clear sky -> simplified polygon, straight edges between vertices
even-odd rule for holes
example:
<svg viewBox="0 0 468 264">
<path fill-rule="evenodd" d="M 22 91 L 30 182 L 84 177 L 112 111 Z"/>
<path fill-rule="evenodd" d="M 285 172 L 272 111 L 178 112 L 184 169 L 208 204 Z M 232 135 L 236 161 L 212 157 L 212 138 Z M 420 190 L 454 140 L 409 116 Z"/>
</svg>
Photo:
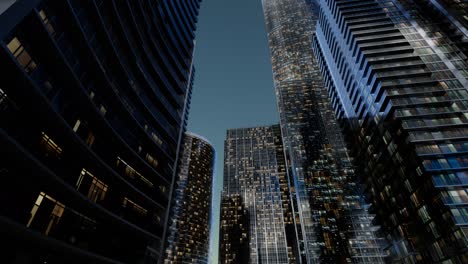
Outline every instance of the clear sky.
<svg viewBox="0 0 468 264">
<path fill-rule="evenodd" d="M 217 250 L 218 244 L 220 191 L 222 187 L 223 163 L 223 142 L 228 128 L 247 127 L 277 123 L 278 116 L 272 78 L 271 67 L 261 4 L 261 0 L 204 0 L 201 5 L 198 27 L 196 34 L 197 45 L 195 53 L 195 60 L 196 74 L 189 119 L 188 130 L 203 136 L 213 143 L 217 152 L 214 185 L 214 190 L 212 234 L 212 251 L 211 263 L 217 264 Z"/>
</svg>

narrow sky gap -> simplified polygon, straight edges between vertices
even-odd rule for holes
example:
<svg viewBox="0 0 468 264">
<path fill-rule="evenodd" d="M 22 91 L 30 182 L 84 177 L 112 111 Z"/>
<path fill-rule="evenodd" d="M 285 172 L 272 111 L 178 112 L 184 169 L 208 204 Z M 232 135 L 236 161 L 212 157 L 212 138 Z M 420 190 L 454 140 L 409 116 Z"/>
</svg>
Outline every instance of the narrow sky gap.
<svg viewBox="0 0 468 264">
<path fill-rule="evenodd" d="M 189 119 L 188 131 L 192 131 L 205 137 L 213 143 L 216 149 L 216 171 L 215 169 L 212 227 L 211 263 L 218 263 L 218 254 L 217 250 L 218 245 L 220 192 L 222 187 L 224 141 L 227 128 L 246 127 L 278 123 L 277 110 L 272 78 L 270 59 L 262 9 L 261 1 L 243 0 L 232 1 L 228 0 L 207 0 L 202 3 L 197 32 L 197 47 L 195 53 L 196 76 Z"/>
</svg>

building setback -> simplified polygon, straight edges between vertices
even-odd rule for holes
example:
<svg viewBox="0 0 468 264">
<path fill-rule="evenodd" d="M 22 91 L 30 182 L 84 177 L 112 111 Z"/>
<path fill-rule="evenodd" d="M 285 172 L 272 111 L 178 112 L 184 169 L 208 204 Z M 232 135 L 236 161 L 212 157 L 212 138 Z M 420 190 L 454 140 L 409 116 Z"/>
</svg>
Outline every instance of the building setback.
<svg viewBox="0 0 468 264">
<path fill-rule="evenodd" d="M 316 53 L 335 114 L 348 132 L 348 136 L 353 145 L 359 171 L 363 177 L 372 207 L 390 242 L 388 251 L 395 263 L 468 263 L 468 154 L 468 101 L 468 80 L 466 23 L 460 23 L 462 16 L 453 7 L 461 5 L 460 1 L 378 0 L 346 1 L 320 0 L 316 36 L 312 44 Z"/>
<path fill-rule="evenodd" d="M 290 189 L 297 246 L 297 263 L 382 263 L 384 259 L 381 242 L 376 235 L 378 228 L 372 225 L 373 215 L 368 214 L 359 183 L 359 178 L 356 174 L 342 135 L 336 120 L 323 83 L 320 69 L 312 49 L 312 39 L 317 18 L 318 8 L 316 1 L 294 0 L 262 0 L 270 49 L 275 87 L 280 117 L 280 122 L 286 158 L 287 172 L 291 185 Z"/>
<path fill-rule="evenodd" d="M 225 143 L 224 174 L 221 210 L 220 237 L 220 263 L 250 263 L 254 264 L 265 263 L 295 263 L 293 248 L 296 244 L 295 239 L 291 209 L 288 183 L 286 179 L 285 164 L 280 129 L 278 125 L 260 127 L 232 129 L 228 129 Z"/>
<path fill-rule="evenodd" d="M 127 1 L 87 0 L 82 1 L 18 0 L 0 15 L 0 142 L 2 157 L 0 165 L 0 239 L 2 246 L 1 263 L 154 263 L 161 262 L 169 205 L 179 152 L 185 127 L 193 80 L 192 54 L 194 47 L 194 34 L 200 0 Z"/>
<path fill-rule="evenodd" d="M 179 170 L 174 189 L 172 202 L 166 251 L 165 263 L 170 264 L 182 264 L 187 263 L 208 264 L 209 260 L 210 216 L 211 209 L 213 170 L 214 170 L 215 154 L 214 147 L 205 139 L 195 134 L 187 132 L 185 135 L 183 151 L 180 158 Z"/>
</svg>

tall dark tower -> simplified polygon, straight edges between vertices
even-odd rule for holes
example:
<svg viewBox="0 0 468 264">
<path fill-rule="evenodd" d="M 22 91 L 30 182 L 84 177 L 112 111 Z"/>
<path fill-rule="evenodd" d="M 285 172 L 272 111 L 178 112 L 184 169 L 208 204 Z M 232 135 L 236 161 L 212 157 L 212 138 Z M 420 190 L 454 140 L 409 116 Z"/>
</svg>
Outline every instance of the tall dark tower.
<svg viewBox="0 0 468 264">
<path fill-rule="evenodd" d="M 388 250 L 396 263 L 468 263 L 468 91 L 468 71 L 467 56 L 468 32 L 466 26 L 466 1 L 379 0 L 347 1 L 319 0 L 320 12 L 313 44 L 336 115 L 348 132 L 350 140 L 353 144 L 358 163 L 358 171 L 362 172 L 372 207 L 390 242 Z"/>
<path fill-rule="evenodd" d="M 289 191 L 289 184 L 286 177 L 284 154 L 279 125 L 248 128 L 228 129 L 225 144 L 223 189 L 221 203 L 220 244 L 220 263 L 225 264 L 249 263 L 254 264 L 268 263 L 275 264 L 295 263 L 295 237 Z"/>
<path fill-rule="evenodd" d="M 210 215 L 211 216 L 212 185 L 215 157 L 215 151 L 213 146 L 204 138 L 192 133 L 187 132 L 185 135 L 183 151 L 180 159 L 179 170 L 174 188 L 174 196 L 172 202 L 167 244 L 165 252 L 166 255 L 164 263 L 169 264 L 182 264 L 186 263 L 209 264 Z"/>
<path fill-rule="evenodd" d="M 184 133 L 193 80 L 192 54 L 194 49 L 194 34 L 200 0 L 127 1 L 87 0 L 80 1 L 18 0 L 6 9 L 0 16 L 0 142 L 2 158 L 0 165 L 0 241 L 3 246 L 0 263 L 156 263 L 161 260 L 168 212 L 179 152 Z"/>
<path fill-rule="evenodd" d="M 373 215 L 368 214 L 359 185 L 359 178 L 355 171 L 339 127 L 337 123 L 322 80 L 320 69 L 312 49 L 312 40 L 318 13 L 317 1 L 295 0 L 262 0 L 271 55 L 273 74 L 280 118 L 280 123 L 286 158 L 288 180 L 291 184 L 291 198 L 294 217 L 293 216 L 298 251 L 297 263 L 383 263 L 383 257 L 380 242 L 375 233 L 377 228 L 372 225 Z"/>
</svg>

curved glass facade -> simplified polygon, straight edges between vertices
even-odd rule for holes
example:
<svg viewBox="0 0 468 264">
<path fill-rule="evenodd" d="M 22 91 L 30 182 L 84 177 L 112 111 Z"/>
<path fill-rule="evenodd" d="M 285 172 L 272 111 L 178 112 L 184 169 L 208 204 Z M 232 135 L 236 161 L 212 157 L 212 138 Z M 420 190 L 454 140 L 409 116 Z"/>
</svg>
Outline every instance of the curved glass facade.
<svg viewBox="0 0 468 264">
<path fill-rule="evenodd" d="M 169 227 L 167 246 L 165 252 L 166 255 L 164 263 L 171 264 L 188 264 L 192 263 L 203 264 L 209 264 L 209 246 L 210 224 L 212 192 L 211 188 L 212 184 L 215 158 L 215 151 L 211 143 L 199 136 L 191 133 L 185 133 L 184 146 L 180 160 L 176 182 L 174 188 Z"/>
<path fill-rule="evenodd" d="M 2 156 L 0 167 L 0 231 L 3 248 L 0 263 L 153 263 L 161 261 L 168 211 L 179 151 L 184 133 L 193 80 L 192 54 L 194 47 L 194 34 L 200 0 L 158 1 L 83 1 L 19 0 L 0 16 L 0 123 L 0 141 Z"/>
</svg>

